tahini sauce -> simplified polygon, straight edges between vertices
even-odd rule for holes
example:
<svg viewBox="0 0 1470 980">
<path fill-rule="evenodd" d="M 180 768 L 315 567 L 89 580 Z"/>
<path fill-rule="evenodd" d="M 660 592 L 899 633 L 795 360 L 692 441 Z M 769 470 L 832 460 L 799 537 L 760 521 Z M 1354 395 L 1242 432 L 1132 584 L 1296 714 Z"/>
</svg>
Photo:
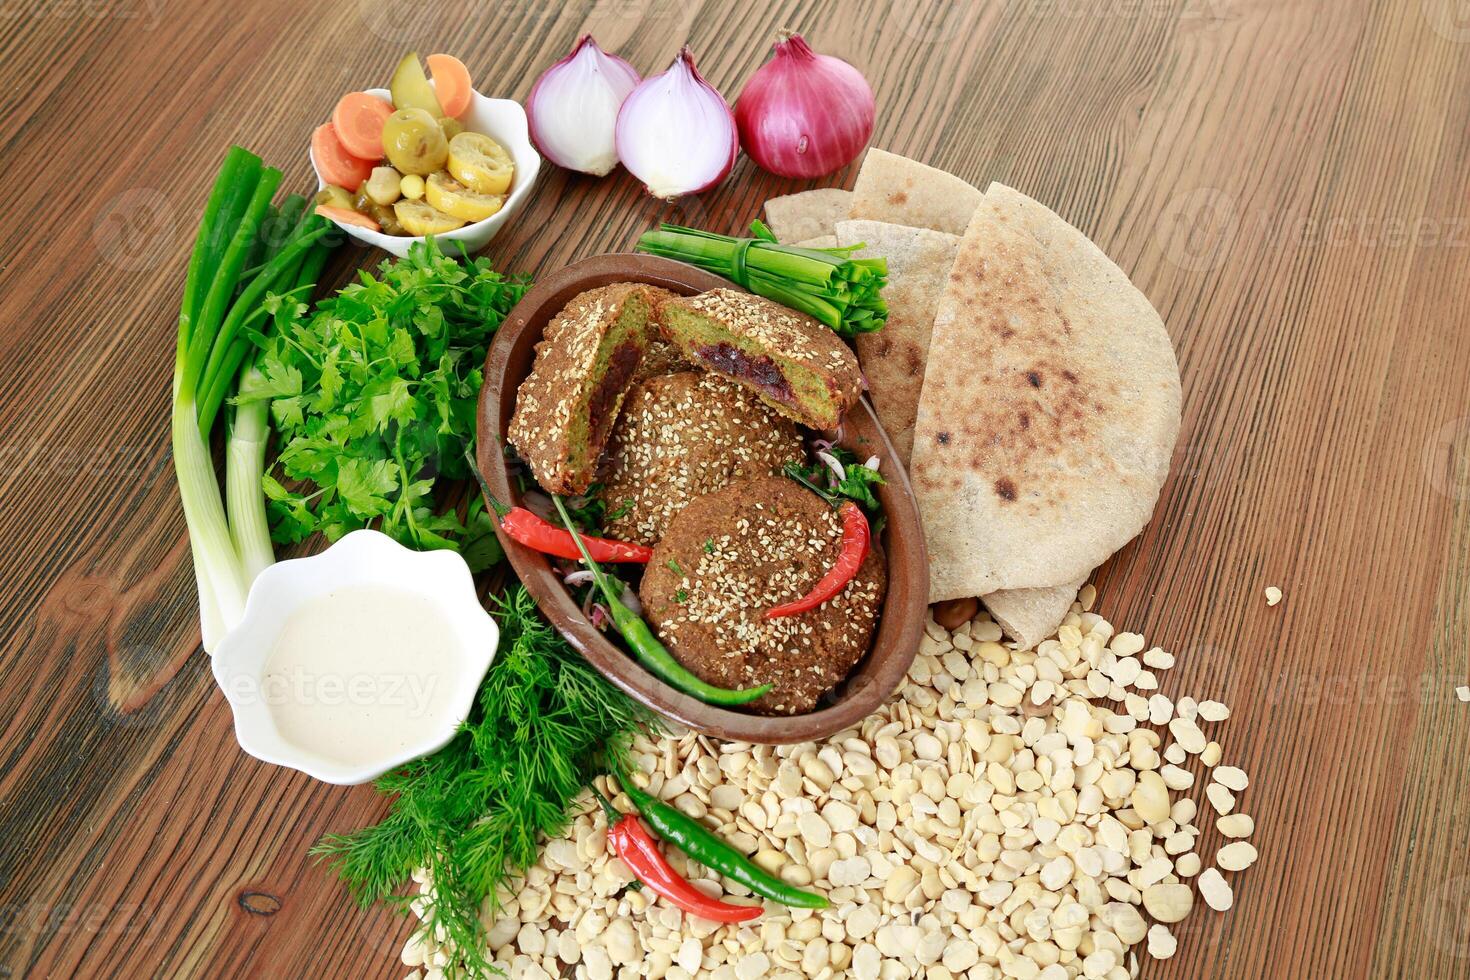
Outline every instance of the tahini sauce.
<svg viewBox="0 0 1470 980">
<path fill-rule="evenodd" d="M 262 690 L 280 735 L 291 744 L 338 763 L 355 766 L 372 763 L 393 756 L 432 731 L 442 731 L 453 695 L 460 641 L 449 628 L 439 606 L 422 596 L 382 586 L 359 586 L 332 591 L 308 601 L 288 618 L 266 662 Z"/>
</svg>

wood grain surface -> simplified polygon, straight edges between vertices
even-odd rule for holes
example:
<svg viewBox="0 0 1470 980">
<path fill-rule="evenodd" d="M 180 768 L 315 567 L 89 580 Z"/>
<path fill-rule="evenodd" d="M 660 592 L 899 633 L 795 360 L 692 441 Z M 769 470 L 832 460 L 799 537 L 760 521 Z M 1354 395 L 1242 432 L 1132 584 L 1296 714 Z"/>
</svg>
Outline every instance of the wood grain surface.
<svg viewBox="0 0 1470 980">
<path fill-rule="evenodd" d="M 1104 614 L 1179 653 L 1168 686 L 1228 701 L 1227 752 L 1249 772 L 1261 862 L 1239 880 L 1234 911 L 1190 918 L 1176 958 L 1145 973 L 1166 978 L 1470 977 L 1470 707 L 1453 696 L 1470 675 L 1470 12 L 1457 0 L 1001 0 L 991 2 L 602 0 L 598 3 L 353 0 L 184 3 L 164 0 L 0 0 L 0 170 L 13 206 L 0 240 L 0 977 L 395 977 L 409 923 L 380 908 L 362 912 L 304 852 L 322 832 L 360 826 L 384 808 L 371 788 L 335 789 L 241 755 L 199 641 L 184 522 L 175 498 L 166 424 L 174 330 L 186 252 L 216 165 L 230 142 L 244 143 L 307 187 L 306 139 L 343 91 L 379 84 L 405 48 L 459 52 L 485 92 L 524 100 L 536 76 L 587 30 L 645 71 L 660 70 L 687 41 L 709 80 L 733 97 L 783 25 L 865 69 L 879 97 L 876 143 L 983 183 L 999 179 L 1037 197 L 1095 238 L 1160 308 L 1178 348 L 1186 392 L 1183 436 L 1154 522 L 1096 576 Z M 499 268 L 532 273 L 622 247 L 660 218 L 735 231 L 772 195 L 808 186 L 761 175 L 743 158 L 726 184 L 697 200 L 655 203 L 623 172 L 602 181 L 546 171 L 530 210 L 487 250 Z M 334 278 L 382 256 L 344 249 Z M 1280 585 L 1286 601 L 1267 609 L 1264 586 Z"/>
</svg>

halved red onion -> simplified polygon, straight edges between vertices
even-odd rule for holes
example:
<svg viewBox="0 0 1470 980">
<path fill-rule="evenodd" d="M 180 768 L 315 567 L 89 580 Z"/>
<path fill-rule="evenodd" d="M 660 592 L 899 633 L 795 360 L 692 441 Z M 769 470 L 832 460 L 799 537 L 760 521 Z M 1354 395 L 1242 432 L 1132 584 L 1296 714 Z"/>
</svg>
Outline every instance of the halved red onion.
<svg viewBox="0 0 1470 980">
<path fill-rule="evenodd" d="M 640 82 L 639 73 L 626 61 L 603 51 L 589 34 L 582 37 L 567 56 L 545 71 L 536 81 L 526 104 L 532 142 L 548 160 L 567 169 L 602 177 L 618 164 L 614 132 L 619 107 Z"/>
<path fill-rule="evenodd" d="M 656 198 L 671 199 L 701 192 L 717 185 L 729 174 L 738 153 L 738 137 L 733 113 L 722 95 L 701 77 L 688 48 L 684 47 L 668 71 L 642 81 L 624 101 L 618 115 L 616 130 L 617 153 L 622 163 Z"/>
</svg>

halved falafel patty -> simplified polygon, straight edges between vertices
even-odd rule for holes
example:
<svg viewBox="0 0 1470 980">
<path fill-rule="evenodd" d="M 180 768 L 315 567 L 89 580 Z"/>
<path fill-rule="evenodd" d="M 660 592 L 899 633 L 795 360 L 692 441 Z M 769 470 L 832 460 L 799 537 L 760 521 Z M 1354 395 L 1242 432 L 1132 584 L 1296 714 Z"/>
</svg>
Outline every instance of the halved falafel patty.
<svg viewBox="0 0 1470 980">
<path fill-rule="evenodd" d="M 606 506 L 605 532 L 615 538 L 654 545 L 662 538 L 670 520 L 691 501 L 740 480 L 778 474 L 787 462 L 801 462 L 805 456 L 798 428 L 734 383 L 711 373 L 690 371 L 655 377 L 636 385 L 629 393 L 609 443 L 608 462 L 598 493 Z"/>
<path fill-rule="evenodd" d="M 739 482 L 690 503 L 672 520 L 643 577 L 639 593 L 646 616 L 658 636 L 682 664 L 711 683 L 736 689 L 771 682 L 775 689 L 748 706 L 762 715 L 792 715 L 813 711 L 824 694 L 841 682 L 868 651 L 886 588 L 886 566 L 876 543 L 853 580 L 839 594 L 808 613 L 772 620 L 762 618 L 766 609 L 804 596 L 833 565 L 841 545 L 841 525 L 834 508 L 798 484 L 779 476 Z"/>
<path fill-rule="evenodd" d="M 627 390 L 637 370 L 652 335 L 649 326 L 655 300 L 648 287 L 634 283 L 618 283 L 577 294 L 548 325 L 538 345 L 532 372 L 520 385 L 507 437 L 545 491 L 563 494 L 585 492 L 593 482 L 598 459 L 610 435 Z"/>
<path fill-rule="evenodd" d="M 814 319 L 762 297 L 730 289 L 716 289 L 691 297 L 673 297 L 658 303 L 658 322 L 665 336 L 679 346 L 692 361 L 739 382 L 787 417 L 815 429 L 834 430 L 861 394 L 862 378 L 855 355 L 834 333 Z"/>
</svg>

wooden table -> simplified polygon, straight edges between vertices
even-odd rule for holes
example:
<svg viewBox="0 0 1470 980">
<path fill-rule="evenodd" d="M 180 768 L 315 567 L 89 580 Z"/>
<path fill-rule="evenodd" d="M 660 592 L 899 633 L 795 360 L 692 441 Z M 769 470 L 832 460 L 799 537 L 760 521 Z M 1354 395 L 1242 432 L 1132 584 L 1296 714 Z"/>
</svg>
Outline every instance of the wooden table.
<svg viewBox="0 0 1470 980">
<path fill-rule="evenodd" d="M 587 31 L 646 71 L 661 70 L 687 40 L 711 82 L 733 96 L 783 25 L 866 69 L 881 104 L 875 141 L 983 184 L 996 178 L 1038 197 L 1094 237 L 1160 308 L 1178 347 L 1186 394 L 1183 436 L 1155 521 L 1096 577 L 1106 615 L 1179 653 L 1168 686 L 1228 701 L 1227 752 L 1249 771 L 1261 862 L 1241 880 L 1233 912 L 1192 916 L 1175 960 L 1148 973 L 1165 977 L 1470 977 L 1470 707 L 1452 693 L 1470 674 L 1470 24 L 1456 0 L 1054 0 L 728 4 L 659 0 L 454 4 L 443 0 L 161 5 L 154 0 L 11 0 L 0 23 L 1 166 L 14 206 L 0 236 L 0 417 L 3 421 L 0 740 L 0 977 L 395 976 L 408 923 L 381 909 L 360 911 L 304 852 L 322 832 L 357 827 L 384 809 L 371 788 L 335 789 L 241 755 L 199 641 L 184 524 L 175 496 L 166 425 L 174 326 L 187 248 L 224 147 L 242 142 L 307 186 L 306 139 L 342 91 L 379 84 L 404 49 L 457 51 L 486 91 L 524 100 L 536 75 Z M 546 171 L 531 212 L 490 247 L 498 268 L 532 272 L 622 247 L 660 218 L 734 231 L 755 215 L 763 198 L 807 186 L 762 175 L 745 160 L 716 192 L 670 206 L 648 199 L 625 173 L 601 181 Z M 382 256 L 347 250 L 335 278 Z M 1267 609 L 1264 586 L 1282 587 L 1284 603 Z"/>
</svg>

